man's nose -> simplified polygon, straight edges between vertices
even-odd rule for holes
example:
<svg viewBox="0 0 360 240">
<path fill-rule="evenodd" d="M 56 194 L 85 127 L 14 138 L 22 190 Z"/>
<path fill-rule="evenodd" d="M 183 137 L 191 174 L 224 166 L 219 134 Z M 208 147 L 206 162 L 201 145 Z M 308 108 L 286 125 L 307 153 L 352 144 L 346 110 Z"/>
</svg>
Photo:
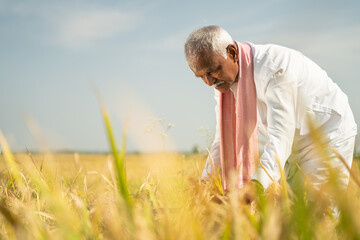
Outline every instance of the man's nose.
<svg viewBox="0 0 360 240">
<path fill-rule="evenodd" d="M 212 86 L 215 82 L 215 80 L 212 76 L 208 75 L 204 75 L 202 78 L 205 83 L 209 86 Z"/>
</svg>

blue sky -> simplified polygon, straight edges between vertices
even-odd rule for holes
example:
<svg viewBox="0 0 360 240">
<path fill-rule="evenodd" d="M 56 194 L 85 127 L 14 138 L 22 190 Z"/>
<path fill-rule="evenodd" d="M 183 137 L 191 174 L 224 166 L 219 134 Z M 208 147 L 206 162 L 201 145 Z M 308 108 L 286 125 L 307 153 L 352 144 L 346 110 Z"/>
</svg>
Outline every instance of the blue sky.
<svg viewBox="0 0 360 240">
<path fill-rule="evenodd" d="M 265 1 L 74 1 L 26 1 L 0 0 L 0 128 L 14 150 L 24 150 L 26 146 L 33 150 L 50 150 L 69 149 L 79 151 L 106 151 L 108 146 L 98 102 L 92 86 L 96 86 L 109 110 L 118 140 L 121 136 L 124 123 L 128 118 L 128 150 L 153 151 L 165 149 L 190 150 L 196 143 L 203 148 L 208 145 L 215 126 L 213 90 L 194 77 L 183 57 L 183 45 L 189 33 L 195 28 L 213 24 L 223 26 L 237 41 L 248 41 L 260 44 L 275 43 L 299 50 L 320 65 L 348 96 L 357 122 L 360 127 L 360 1 L 287 1 L 283 0 Z"/>
</svg>

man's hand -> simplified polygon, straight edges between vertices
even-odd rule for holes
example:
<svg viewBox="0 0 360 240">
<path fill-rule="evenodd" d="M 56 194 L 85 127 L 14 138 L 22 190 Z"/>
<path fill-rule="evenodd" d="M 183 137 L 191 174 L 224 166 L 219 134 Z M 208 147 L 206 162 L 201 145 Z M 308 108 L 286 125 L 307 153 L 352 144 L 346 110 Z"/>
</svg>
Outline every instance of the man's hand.
<svg viewBox="0 0 360 240">
<path fill-rule="evenodd" d="M 244 196 L 244 200 L 247 204 L 251 204 L 254 201 L 258 199 L 259 195 L 264 194 L 264 189 L 260 182 L 259 182 L 256 180 L 252 180 L 246 184 L 246 192 Z"/>
</svg>

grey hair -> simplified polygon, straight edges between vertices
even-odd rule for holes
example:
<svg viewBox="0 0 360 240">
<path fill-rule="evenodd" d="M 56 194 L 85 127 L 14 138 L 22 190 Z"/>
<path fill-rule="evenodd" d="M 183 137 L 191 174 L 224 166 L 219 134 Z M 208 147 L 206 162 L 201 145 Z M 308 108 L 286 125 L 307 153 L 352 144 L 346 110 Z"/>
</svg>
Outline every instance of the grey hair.
<svg viewBox="0 0 360 240">
<path fill-rule="evenodd" d="M 193 69 L 195 69 L 195 65 L 197 62 L 201 54 L 206 50 L 212 53 L 217 53 L 221 55 L 226 59 L 227 57 L 226 49 L 229 44 L 233 44 L 234 42 L 232 38 L 228 32 L 222 28 L 218 26 L 207 26 L 194 30 L 188 37 L 184 46 L 184 50 L 186 59 L 189 65 Z"/>
</svg>

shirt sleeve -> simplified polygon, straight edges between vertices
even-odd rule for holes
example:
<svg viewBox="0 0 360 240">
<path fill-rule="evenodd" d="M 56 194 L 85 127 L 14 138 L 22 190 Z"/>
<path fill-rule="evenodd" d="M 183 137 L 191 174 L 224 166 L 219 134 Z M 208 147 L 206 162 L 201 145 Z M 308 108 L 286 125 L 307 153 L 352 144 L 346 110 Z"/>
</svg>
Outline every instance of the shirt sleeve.
<svg viewBox="0 0 360 240">
<path fill-rule="evenodd" d="M 281 69 L 270 80 L 265 95 L 265 99 L 267 107 L 267 127 L 268 137 L 264 147 L 264 151 L 260 159 L 260 163 L 255 172 L 252 179 L 259 181 L 266 190 L 273 182 L 271 181 L 278 181 L 280 178 L 279 166 L 283 170 L 286 161 L 290 155 L 295 132 L 296 122 L 297 91 L 296 78 L 289 73 L 283 74 Z M 278 164 L 276 158 L 279 158 L 280 166 Z"/>
<path fill-rule="evenodd" d="M 220 94 L 218 90 L 214 89 L 214 96 L 216 103 L 215 109 L 216 119 L 216 124 L 215 137 L 211 147 L 209 151 L 211 155 L 206 158 L 207 159 L 201 178 L 209 179 L 208 172 L 211 173 L 212 171 L 211 166 L 211 162 L 210 157 L 212 158 L 214 163 L 214 167 L 219 169 L 219 172 L 221 167 L 220 160 L 220 109 L 219 100 Z"/>
</svg>

